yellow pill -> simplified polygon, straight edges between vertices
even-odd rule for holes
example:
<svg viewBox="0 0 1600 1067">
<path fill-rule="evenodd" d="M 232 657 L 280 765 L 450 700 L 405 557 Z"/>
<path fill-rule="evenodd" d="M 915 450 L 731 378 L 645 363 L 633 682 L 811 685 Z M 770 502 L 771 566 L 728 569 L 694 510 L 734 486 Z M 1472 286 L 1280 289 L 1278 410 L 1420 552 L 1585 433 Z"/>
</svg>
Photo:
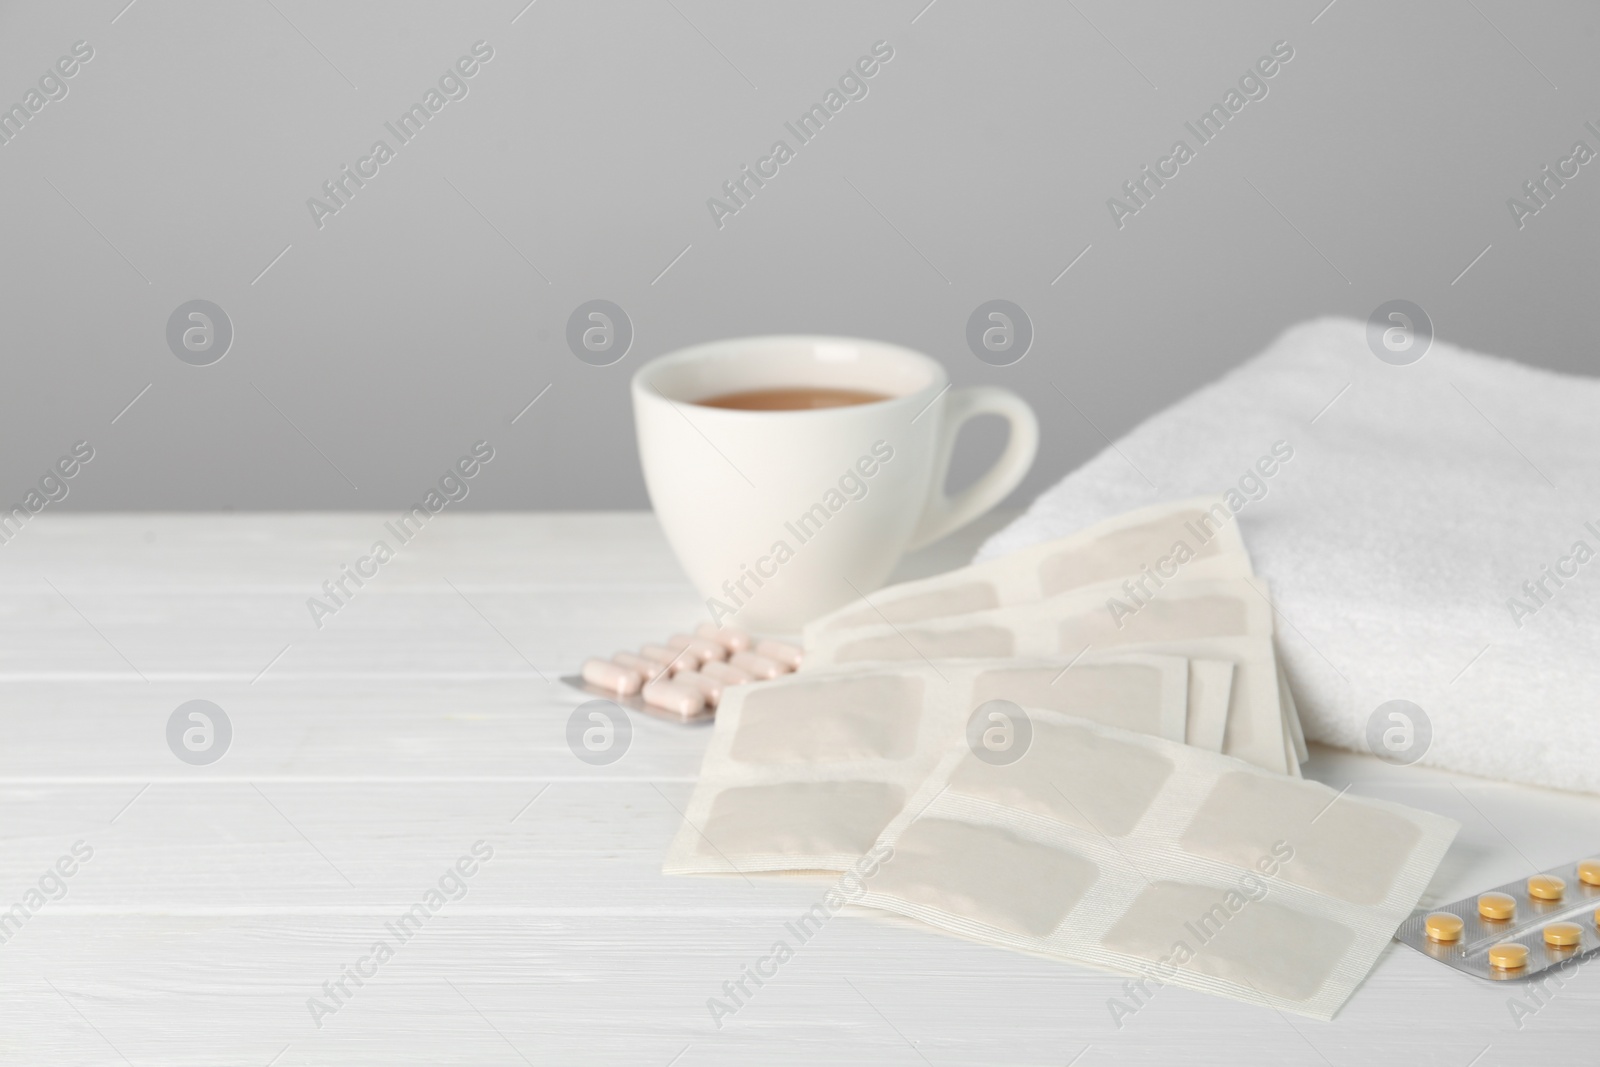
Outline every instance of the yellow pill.
<svg viewBox="0 0 1600 1067">
<path fill-rule="evenodd" d="M 1480 895 L 1478 899 L 1478 909 L 1481 916 L 1486 919 L 1497 920 L 1506 920 L 1514 917 L 1516 904 L 1514 898 L 1504 893 L 1491 892 Z"/>
<path fill-rule="evenodd" d="M 1515 970 L 1525 966 L 1529 953 L 1527 946 L 1517 943 L 1502 943 L 1492 946 L 1488 951 L 1488 959 L 1491 966 L 1501 970 Z"/>
<path fill-rule="evenodd" d="M 1579 862 L 1577 866 L 1577 873 L 1580 880 L 1586 884 L 1600 886 L 1600 859 L 1588 859 Z"/>
<path fill-rule="evenodd" d="M 1428 915 L 1425 920 L 1425 929 L 1428 937 L 1435 942 L 1454 942 L 1460 938 L 1465 922 L 1457 915 L 1446 912 L 1436 912 Z"/>
<path fill-rule="evenodd" d="M 1546 944 L 1553 946 L 1570 946 L 1579 944 L 1582 939 L 1582 929 L 1577 923 L 1567 922 L 1558 922 L 1547 925 L 1543 931 L 1543 938 Z"/>
<path fill-rule="evenodd" d="M 1566 883 L 1564 879 L 1551 875 L 1536 875 L 1529 878 L 1527 884 L 1527 891 L 1530 897 L 1540 900 L 1551 901 L 1559 901 L 1563 897 Z"/>
</svg>

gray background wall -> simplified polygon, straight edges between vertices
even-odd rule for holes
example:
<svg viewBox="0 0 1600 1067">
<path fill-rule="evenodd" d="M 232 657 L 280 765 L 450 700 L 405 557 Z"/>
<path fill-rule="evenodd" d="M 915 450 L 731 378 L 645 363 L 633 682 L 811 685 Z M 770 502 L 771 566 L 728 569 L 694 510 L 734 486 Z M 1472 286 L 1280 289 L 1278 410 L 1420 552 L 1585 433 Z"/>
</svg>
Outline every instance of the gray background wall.
<svg viewBox="0 0 1600 1067">
<path fill-rule="evenodd" d="M 1035 403 L 1045 429 L 1040 461 L 1015 502 L 1023 502 L 1132 424 L 1251 355 L 1288 323 L 1330 311 L 1361 317 L 1394 296 L 1422 304 L 1443 338 L 1553 368 L 1593 371 L 1599 164 L 1588 167 L 1519 231 L 1504 202 L 1600 123 L 1599 10 L 1593 3 L 1495 0 L 979 4 L 973 0 L 756 4 L 709 0 L 368 3 L 71 0 L 0 8 L 0 103 L 10 106 L 80 39 L 95 55 L 0 153 L 4 222 L 0 245 L 0 496 L 9 503 L 79 438 L 97 450 L 61 508 L 396 508 L 416 498 L 473 440 L 489 438 L 499 457 L 474 483 L 467 508 L 643 507 L 625 382 L 643 359 L 698 340 L 761 332 L 827 332 L 896 340 L 943 359 L 958 384 L 1008 384 Z M 719 231 L 705 201 L 774 140 L 880 38 L 896 53 L 855 101 Z M 1281 39 L 1296 55 L 1227 129 L 1119 231 L 1105 203 Z M 480 38 L 495 58 L 320 231 L 305 202 L 375 140 Z M 996 296 L 1022 305 L 1037 330 L 1032 352 L 1009 368 L 981 364 L 963 340 L 968 314 Z M 594 297 L 621 304 L 635 325 L 631 352 L 609 368 L 580 363 L 564 343 L 567 316 Z M 237 332 L 226 358 L 201 368 L 177 360 L 164 338 L 169 314 L 195 297 L 221 305 Z M 968 470 L 999 447 L 992 430 L 971 435 Z"/>
</svg>

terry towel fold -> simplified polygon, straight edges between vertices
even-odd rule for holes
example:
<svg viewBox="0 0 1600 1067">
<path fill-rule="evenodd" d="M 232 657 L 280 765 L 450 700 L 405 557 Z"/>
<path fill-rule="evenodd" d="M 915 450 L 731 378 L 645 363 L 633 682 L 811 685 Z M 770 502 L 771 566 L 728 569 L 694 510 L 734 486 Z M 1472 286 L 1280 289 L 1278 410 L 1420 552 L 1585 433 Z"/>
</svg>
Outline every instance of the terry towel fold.
<svg viewBox="0 0 1600 1067">
<path fill-rule="evenodd" d="M 1229 490 L 1248 549 L 1279 610 L 1276 638 L 1308 737 L 1341 747 L 1366 751 L 1369 720 L 1381 703 L 1404 698 L 1423 708 L 1433 735 L 1421 762 L 1495 778 L 1600 793 L 1600 380 L 1557 374 L 1436 342 L 1421 360 L 1409 366 L 1386 365 L 1367 348 L 1365 323 L 1330 318 L 1293 327 L 1259 356 L 1143 423 L 1040 497 L 1023 517 L 987 542 L 977 558 L 987 559 L 1159 500 Z"/>
</svg>

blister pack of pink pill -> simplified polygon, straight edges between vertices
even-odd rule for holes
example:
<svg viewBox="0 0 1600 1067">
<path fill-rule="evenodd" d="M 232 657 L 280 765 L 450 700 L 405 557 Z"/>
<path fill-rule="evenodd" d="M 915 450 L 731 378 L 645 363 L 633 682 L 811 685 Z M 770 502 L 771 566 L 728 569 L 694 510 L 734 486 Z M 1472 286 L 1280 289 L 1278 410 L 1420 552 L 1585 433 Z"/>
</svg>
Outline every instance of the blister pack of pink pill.
<svg viewBox="0 0 1600 1067">
<path fill-rule="evenodd" d="M 674 634 L 662 644 L 646 644 L 635 652 L 621 650 L 609 658 L 591 658 L 585 662 L 579 675 L 563 676 L 560 681 L 582 692 L 607 699 L 628 709 L 682 723 L 710 722 L 727 688 L 780 677 L 801 667 L 802 650 L 786 642 L 759 638 L 733 627 L 718 628 L 707 623 L 700 625 L 694 634 Z"/>
</svg>

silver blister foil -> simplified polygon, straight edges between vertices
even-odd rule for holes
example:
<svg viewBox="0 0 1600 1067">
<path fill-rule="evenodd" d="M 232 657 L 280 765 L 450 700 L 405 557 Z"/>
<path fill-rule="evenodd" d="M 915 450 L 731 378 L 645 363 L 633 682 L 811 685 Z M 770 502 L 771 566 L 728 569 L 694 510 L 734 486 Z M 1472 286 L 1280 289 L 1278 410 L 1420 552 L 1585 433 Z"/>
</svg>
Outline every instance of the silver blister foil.
<svg viewBox="0 0 1600 1067">
<path fill-rule="evenodd" d="M 1579 859 L 1538 873 L 1556 877 L 1566 882 L 1562 899 L 1550 902 L 1528 895 L 1528 877 L 1497 886 L 1438 908 L 1416 911 L 1397 929 L 1396 939 L 1439 961 L 1475 977 L 1495 981 L 1522 981 L 1585 958 L 1600 950 L 1600 932 L 1595 915 L 1600 906 L 1600 885 L 1587 884 L 1579 876 Z M 1432 940 L 1424 929 L 1427 916 L 1441 912 L 1453 914 L 1464 920 L 1460 938 L 1450 943 Z M 1490 965 L 1489 948 L 1507 942 L 1522 944 L 1529 950 L 1526 965 L 1510 971 Z M 1488 920 L 1479 915 L 1478 900 L 1484 893 L 1502 893 L 1515 900 L 1514 916 L 1505 920 Z M 1553 947 L 1544 941 L 1544 928 L 1555 922 L 1573 922 L 1582 930 L 1578 945 Z"/>
</svg>

